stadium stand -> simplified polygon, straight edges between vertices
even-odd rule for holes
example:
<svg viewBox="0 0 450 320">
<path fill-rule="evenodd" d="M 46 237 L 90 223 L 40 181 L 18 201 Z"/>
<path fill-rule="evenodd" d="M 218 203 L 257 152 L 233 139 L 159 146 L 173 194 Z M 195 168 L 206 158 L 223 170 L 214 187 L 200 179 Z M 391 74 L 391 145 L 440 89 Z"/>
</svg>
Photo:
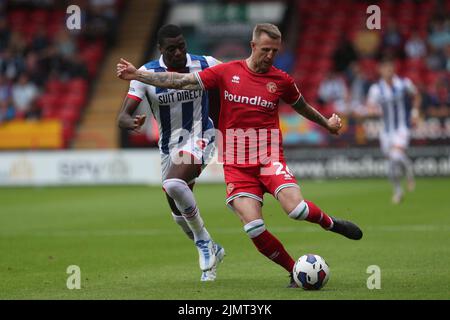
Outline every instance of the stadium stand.
<svg viewBox="0 0 450 320">
<path fill-rule="evenodd" d="M 300 85 L 305 96 L 313 101 L 320 101 L 318 91 L 330 72 L 337 72 L 350 89 L 358 73 L 369 83 L 376 78 L 377 58 L 383 55 L 389 55 L 396 59 L 397 72 L 412 79 L 419 87 L 424 95 L 433 95 L 439 83 L 445 83 L 448 92 L 449 81 L 450 23 L 449 17 L 450 1 L 392 1 L 386 0 L 370 2 L 380 6 L 382 30 L 367 30 L 366 23 L 368 2 L 347 0 L 340 1 L 323 0 L 319 1 L 296 1 L 300 24 L 298 39 L 297 56 L 294 74 Z M 322 104 L 322 109 L 327 115 L 335 111 L 334 103 Z M 353 109 L 354 104 L 348 102 L 346 114 L 358 113 L 362 110 Z M 369 86 L 365 84 L 365 91 Z M 347 12 L 352 12 L 350 17 Z M 425 110 L 430 107 L 425 105 Z"/>
<path fill-rule="evenodd" d="M 55 1 L 12 0 L 0 2 L 0 138 L 6 142 L 16 123 L 34 121 L 61 132 L 61 142 L 50 145 L 27 141 L 14 147 L 9 143 L 0 148 L 119 148 L 119 133 L 114 120 L 127 87 L 125 82 L 116 81 L 114 72 L 116 61 L 123 56 L 139 64 L 145 53 L 162 16 L 161 1 L 141 0 L 105 0 Z M 444 128 L 450 115 L 450 0 L 399 1 L 327 0 L 310 1 L 284 1 L 289 7 L 286 13 L 294 23 L 287 24 L 282 30 L 287 44 L 280 55 L 279 64 L 295 77 L 304 96 L 327 116 L 336 111 L 347 117 L 348 130 L 339 142 L 347 145 L 366 140 L 355 134 L 364 130 L 350 127 L 352 123 L 360 124 L 363 117 L 370 118 L 374 114 L 364 104 L 368 88 L 377 76 L 377 59 L 384 54 L 395 58 L 398 73 L 412 79 L 420 89 L 423 99 L 422 111 L 424 117 L 436 117 Z M 292 117 L 294 111 L 287 106 L 281 105 L 282 128 L 287 130 L 285 136 L 287 144 L 300 145 L 306 140 L 290 139 L 290 133 L 303 135 L 314 130 L 314 126 L 303 123 L 301 119 Z M 80 5 L 83 27 L 79 30 L 67 30 L 65 23 L 67 18 L 66 7 L 72 4 Z M 367 9 L 368 4 L 377 4 L 381 9 L 381 30 L 366 29 Z M 133 147 L 154 146 L 144 134 L 129 135 L 127 145 Z M 320 129 L 316 131 L 310 145 L 326 145 L 331 141 L 319 139 Z M 338 98 L 333 99 L 333 91 L 340 87 Z M 184 1 L 169 1 L 170 5 Z M 230 2 L 249 3 L 243 0 Z M 13 127 L 2 131 L 8 125 Z"/>
<path fill-rule="evenodd" d="M 160 8 L 160 1 L 146 0 L 132 0 L 127 2 L 127 9 L 123 15 L 121 25 L 118 30 L 117 41 L 117 45 L 110 49 L 104 62 L 93 93 L 92 98 L 79 129 L 74 144 L 74 148 L 78 149 L 95 148 L 118 148 L 118 143 L 119 131 L 116 124 L 116 118 L 128 86 L 126 82 L 118 81 L 115 74 L 116 65 L 120 57 L 126 57 L 132 61 L 141 61 L 144 50 L 145 50 L 151 34 L 156 27 Z"/>
<path fill-rule="evenodd" d="M 62 147 L 69 147 L 74 136 L 77 124 L 89 99 L 91 89 L 106 51 L 113 44 L 115 25 L 117 24 L 120 10 L 124 7 L 124 0 L 101 2 L 74 1 L 69 3 L 79 5 L 83 14 L 83 28 L 79 30 L 69 30 L 66 26 L 66 9 L 69 4 L 63 1 L 9 1 L 1 7 L 0 30 L 0 43 L 1 57 L 0 62 L 1 110 L 8 110 L 0 113 L 0 122 L 10 121 L 15 122 L 31 119 L 37 119 L 43 122 L 55 120 L 62 124 Z M 30 144 L 30 148 L 36 147 Z"/>
</svg>

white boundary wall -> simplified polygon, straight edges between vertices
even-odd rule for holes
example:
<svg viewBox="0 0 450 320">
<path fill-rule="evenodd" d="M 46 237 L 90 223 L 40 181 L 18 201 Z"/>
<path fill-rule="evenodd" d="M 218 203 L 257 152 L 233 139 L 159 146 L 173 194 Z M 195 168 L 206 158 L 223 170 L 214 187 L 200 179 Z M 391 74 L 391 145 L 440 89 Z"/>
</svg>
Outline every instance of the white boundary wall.
<svg viewBox="0 0 450 320">
<path fill-rule="evenodd" d="M 148 150 L 144 151 L 138 150 L 127 151 L 119 150 L 111 150 L 109 151 L 56 151 L 0 152 L 0 186 L 49 186 L 72 185 L 102 185 L 138 184 L 161 185 L 160 159 L 159 150 Z M 198 180 L 200 182 L 223 182 L 222 166 L 213 163 L 206 168 Z"/>
<path fill-rule="evenodd" d="M 45 186 L 76 185 L 127 185 L 139 184 L 161 186 L 160 159 L 159 150 L 111 150 L 109 151 L 58 151 L 0 152 L 0 186 Z M 285 155 L 288 160 L 289 167 L 298 179 L 324 179 L 385 177 L 387 170 L 386 161 L 378 148 L 315 149 L 299 148 L 294 150 L 285 150 Z M 444 177 L 450 177 L 450 146 L 433 147 L 411 147 L 408 152 L 413 162 L 414 171 L 417 176 Z M 197 182 L 224 183 L 222 166 L 213 160 L 201 174 Z"/>
</svg>

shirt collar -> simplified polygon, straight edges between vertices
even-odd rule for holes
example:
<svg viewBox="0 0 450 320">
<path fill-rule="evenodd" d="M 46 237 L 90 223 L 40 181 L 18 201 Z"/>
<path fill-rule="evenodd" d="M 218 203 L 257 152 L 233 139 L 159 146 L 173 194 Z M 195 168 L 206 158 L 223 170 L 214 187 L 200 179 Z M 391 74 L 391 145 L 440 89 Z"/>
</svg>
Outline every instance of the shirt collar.
<svg viewBox="0 0 450 320">
<path fill-rule="evenodd" d="M 394 75 L 393 78 L 392 82 L 393 86 L 399 85 L 397 84 L 400 82 L 400 78 L 396 75 Z M 382 79 L 382 85 L 386 88 L 390 90 L 392 89 L 384 79 Z"/>
<path fill-rule="evenodd" d="M 186 66 L 184 67 L 191 67 L 192 65 L 192 60 L 189 54 L 186 53 Z M 165 65 L 162 54 L 159 59 L 159 62 L 160 66 L 166 69 L 168 69 L 169 68 Z"/>
</svg>

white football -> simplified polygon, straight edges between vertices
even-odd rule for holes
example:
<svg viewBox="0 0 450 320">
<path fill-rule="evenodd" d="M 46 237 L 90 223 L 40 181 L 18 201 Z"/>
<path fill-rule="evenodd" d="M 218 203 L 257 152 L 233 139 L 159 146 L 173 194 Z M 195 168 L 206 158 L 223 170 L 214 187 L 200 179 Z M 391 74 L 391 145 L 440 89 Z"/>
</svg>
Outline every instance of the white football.
<svg viewBox="0 0 450 320">
<path fill-rule="evenodd" d="M 328 265 L 324 259 L 321 256 L 313 254 L 307 254 L 300 257 L 295 264 L 293 270 L 293 277 L 295 282 L 302 288 L 306 290 L 319 290 L 326 284 L 329 279 L 330 274 L 330 270 Z"/>
</svg>

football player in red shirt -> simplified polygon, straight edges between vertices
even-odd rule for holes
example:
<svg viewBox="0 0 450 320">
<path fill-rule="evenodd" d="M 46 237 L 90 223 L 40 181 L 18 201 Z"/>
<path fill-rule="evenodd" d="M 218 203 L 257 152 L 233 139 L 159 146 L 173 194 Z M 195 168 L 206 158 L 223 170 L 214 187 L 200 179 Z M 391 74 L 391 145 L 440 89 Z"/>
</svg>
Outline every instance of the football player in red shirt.
<svg viewBox="0 0 450 320">
<path fill-rule="evenodd" d="M 251 44 L 252 54 L 247 60 L 233 61 L 215 66 L 194 74 L 162 73 L 151 73 L 138 70 L 130 63 L 123 59 L 117 64 L 117 76 L 124 80 L 136 80 L 160 87 L 191 90 L 219 88 L 221 101 L 219 127 L 222 138 L 221 154 L 227 188 L 227 205 L 233 209 L 243 223 L 245 231 L 261 253 L 287 270 L 291 276 L 290 288 L 297 286 L 292 278 L 292 270 L 295 262 L 278 239 L 267 230 L 262 215 L 263 194 L 269 192 L 279 201 L 284 211 L 294 220 L 305 220 L 318 224 L 326 230 L 338 233 L 355 241 L 362 238 L 362 230 L 352 222 L 329 216 L 313 203 L 303 198 L 296 180 L 289 170 L 284 159 L 279 127 L 278 108 L 280 99 L 291 105 L 296 112 L 323 127 L 332 134 L 337 134 L 342 127 L 341 120 L 335 113 L 328 120 L 305 101 L 291 77 L 273 66 L 274 59 L 281 46 L 281 33 L 274 24 L 258 24 L 254 29 Z M 265 150 L 271 145 L 270 151 Z"/>
</svg>

